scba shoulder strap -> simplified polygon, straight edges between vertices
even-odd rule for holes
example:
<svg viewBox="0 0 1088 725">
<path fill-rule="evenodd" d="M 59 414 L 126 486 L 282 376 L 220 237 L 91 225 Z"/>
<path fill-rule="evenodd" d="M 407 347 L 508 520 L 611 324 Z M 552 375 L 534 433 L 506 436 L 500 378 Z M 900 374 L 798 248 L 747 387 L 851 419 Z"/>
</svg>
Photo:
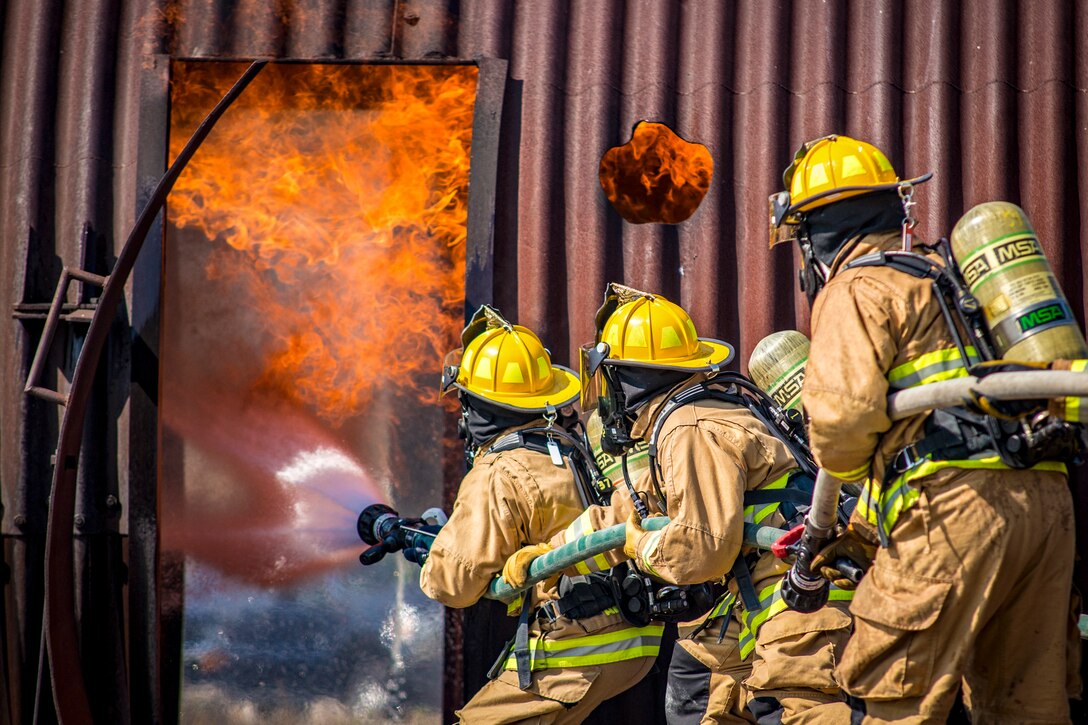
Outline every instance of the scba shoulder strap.
<svg viewBox="0 0 1088 725">
<path fill-rule="evenodd" d="M 668 400 L 655 421 L 649 440 L 648 451 L 651 479 L 657 493 L 664 500 L 659 478 L 658 441 L 666 420 L 681 407 L 705 400 L 717 400 L 748 409 L 765 428 L 785 445 L 799 465 L 798 476 L 791 476 L 784 487 L 771 489 L 767 488 L 745 492 L 744 507 L 778 504 L 788 508 L 783 513 L 797 514 L 798 506 L 805 510 L 811 503 L 812 489 L 811 484 L 816 474 L 816 466 L 810 454 L 802 423 L 792 419 L 757 386 L 741 374 L 729 372 L 721 372 L 704 382 L 693 385 L 678 392 Z M 747 611 L 758 611 L 762 605 L 753 583 L 748 563 L 742 553 L 733 563 L 732 574 L 737 583 L 741 599 Z M 801 484 L 806 480 L 810 483 L 807 487 Z"/>
<path fill-rule="evenodd" d="M 668 400 L 655 421 L 649 440 L 647 449 L 651 464 L 650 472 L 656 486 L 659 482 L 658 443 L 661 432 L 667 419 L 681 407 L 704 400 L 718 400 L 746 408 L 776 437 L 786 446 L 804 472 L 815 477 L 816 467 L 808 448 L 807 438 L 802 423 L 789 417 L 783 409 L 746 377 L 737 373 L 721 372 L 708 380 L 688 387 L 677 393 Z"/>
<path fill-rule="evenodd" d="M 1082 455 L 1088 435 L 1082 426 L 1053 418 L 1005 420 L 958 407 L 932 413 L 927 420 L 923 439 L 905 448 L 897 454 L 888 470 L 889 474 L 898 472 L 904 466 L 928 456 L 931 460 L 955 460 L 986 450 L 997 454 L 1005 465 L 1014 468 L 1027 468 L 1046 460 L 1077 459 Z M 948 241 L 943 238 L 929 249 L 939 254 L 944 262 L 943 266 L 923 255 L 911 252 L 878 252 L 862 256 L 844 266 L 844 270 L 862 267 L 884 266 L 915 277 L 932 279 L 936 299 L 961 359 L 967 363 L 994 360 L 997 356 L 980 304 L 968 289 L 952 256 Z M 970 355 L 961 328 L 966 334 L 967 342 L 976 354 Z"/>
<path fill-rule="evenodd" d="M 558 426 L 540 426 L 515 431 L 502 436 L 490 447 L 489 452 L 498 453 L 522 448 L 550 456 L 557 465 L 564 463 L 570 467 L 583 506 L 595 505 L 609 505 L 612 487 L 598 468 L 585 443 L 569 432 Z"/>
<path fill-rule="evenodd" d="M 895 251 L 880 251 L 862 256 L 846 264 L 842 271 L 865 267 L 887 267 L 916 278 L 931 280 L 937 300 L 950 333 L 963 360 L 968 360 L 967 345 L 973 346 L 981 360 L 993 360 L 995 355 L 979 302 L 970 292 L 960 276 L 947 240 L 942 237 L 933 247 L 924 247 L 940 255 L 945 264 L 939 264 L 929 257 L 915 252 Z M 966 332 L 969 343 L 965 343 L 961 328 Z"/>
</svg>

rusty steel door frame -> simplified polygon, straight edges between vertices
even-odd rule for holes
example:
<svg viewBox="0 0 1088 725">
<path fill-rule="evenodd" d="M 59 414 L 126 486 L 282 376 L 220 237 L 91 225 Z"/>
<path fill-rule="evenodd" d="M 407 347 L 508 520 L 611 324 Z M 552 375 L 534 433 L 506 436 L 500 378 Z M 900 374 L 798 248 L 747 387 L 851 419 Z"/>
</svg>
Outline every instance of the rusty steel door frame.
<svg viewBox="0 0 1088 725">
<path fill-rule="evenodd" d="M 102 350 L 123 297 L 124 287 L 146 238 L 165 202 L 166 196 L 193 155 L 219 119 L 265 65 L 267 60 L 253 63 L 207 116 L 159 182 L 122 248 L 112 272 L 104 277 L 81 270 L 65 267 L 52 302 L 25 387 L 25 393 L 60 404 L 65 408 L 59 432 L 50 500 L 46 537 L 45 610 L 45 639 L 57 718 L 62 723 L 89 723 L 92 717 L 80 659 L 78 626 L 76 621 L 73 532 L 76 496 L 76 481 L 86 410 Z M 40 383 L 69 282 L 73 279 L 100 285 L 102 292 L 91 319 L 68 392 L 62 393 L 43 387 Z M 39 681 L 45 673 L 38 671 Z"/>
<path fill-rule="evenodd" d="M 124 296 L 125 286 L 139 259 L 140 273 L 133 280 L 133 356 L 130 373 L 142 400 L 131 400 L 133 429 L 128 472 L 157 481 L 157 377 L 158 325 L 161 274 L 162 212 L 169 191 L 219 119 L 268 62 L 331 62 L 341 64 L 345 61 L 255 60 L 210 112 L 148 195 L 138 218 L 119 253 L 113 271 L 105 276 L 69 266 L 62 270 L 26 382 L 25 393 L 63 406 L 64 410 L 58 437 L 46 535 L 45 605 L 43 643 L 49 658 L 40 660 L 39 692 L 48 663 L 57 718 L 62 723 L 91 723 L 92 715 L 81 663 L 79 630 L 75 615 L 74 533 L 77 476 L 88 402 L 103 349 Z M 382 64 L 473 64 L 479 68 L 473 124 L 467 226 L 465 295 L 466 317 L 477 305 L 492 301 L 493 280 L 494 214 L 502 105 L 507 76 L 506 60 L 483 58 L 470 60 L 376 61 Z M 133 641 L 130 677 L 133 708 L 157 721 L 168 719 L 169 701 L 177 702 L 176 682 L 167 694 L 165 681 L 178 679 L 177 665 L 161 669 L 163 638 L 155 635 L 160 611 L 157 571 L 162 556 L 157 544 L 157 486 L 131 486 L 130 491 L 130 593 L 150 620 L 145 628 L 129 627 Z M 169 77 L 166 59 L 160 56 L 142 91 L 148 101 L 140 125 L 138 195 L 144 196 L 165 158 L 169 125 Z M 61 320 L 88 322 L 88 327 L 67 393 L 41 385 L 56 328 Z M 73 280 L 102 288 L 98 303 L 75 320 L 63 315 L 68 286 Z M 445 709 L 459 701 L 461 669 L 458 662 L 452 680 L 446 679 Z M 150 237 L 159 255 L 139 255 Z M 180 644 L 180 621 L 167 624 L 177 630 L 172 638 Z M 156 366 L 154 382 L 149 379 L 148 364 Z M 232 59 L 198 59 L 217 63 Z"/>
</svg>

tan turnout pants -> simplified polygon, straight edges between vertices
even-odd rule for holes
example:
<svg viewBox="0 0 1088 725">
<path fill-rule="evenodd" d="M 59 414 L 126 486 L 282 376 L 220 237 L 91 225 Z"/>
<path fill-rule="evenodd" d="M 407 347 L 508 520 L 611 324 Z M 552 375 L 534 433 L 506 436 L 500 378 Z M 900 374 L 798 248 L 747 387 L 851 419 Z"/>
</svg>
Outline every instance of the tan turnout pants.
<svg viewBox="0 0 1088 725">
<path fill-rule="evenodd" d="M 758 629 L 754 653 L 746 660 L 741 660 L 738 641 L 742 608 L 738 606 L 720 643 L 720 618 L 691 640 L 682 638 L 694 628 L 683 628 L 677 645 L 709 669 L 709 694 L 705 711 L 700 719 L 690 716 L 677 718 L 678 702 L 667 703 L 666 710 L 670 723 L 733 723 L 756 722 L 755 714 L 766 713 L 766 721 L 793 725 L 802 724 L 839 725 L 849 722 L 851 714 L 835 678 L 834 669 L 852 629 L 846 602 L 834 602 L 815 613 L 803 614 L 788 610 L 776 614 Z M 773 584 L 785 567 L 771 560 L 769 552 L 755 570 L 757 591 Z M 679 691 L 681 686 L 674 686 L 674 670 L 670 667 L 669 692 Z M 678 659 L 674 651 L 674 666 Z"/>
<path fill-rule="evenodd" d="M 1074 673 L 1067 671 L 1067 649 L 1071 632 L 1070 602 L 1074 547 L 1073 507 L 1065 476 L 1056 472 L 967 470 L 940 485 L 921 485 L 921 496 L 916 505 L 902 514 L 892 533 L 890 546 L 879 550 L 875 562 L 859 586 L 851 608 L 856 625 L 838 669 L 839 682 L 849 694 L 866 701 L 866 723 L 944 723 L 961 684 L 974 723 L 1068 723 L 1068 695 L 1078 689 Z"/>
<path fill-rule="evenodd" d="M 533 673 L 534 684 L 529 690 L 522 690 L 518 688 L 516 673 L 507 673 L 486 685 L 457 713 L 461 722 L 471 725 L 489 725 L 503 723 L 522 723 L 536 725 L 580 724 L 599 704 L 636 684 L 650 671 L 656 659 L 651 656 L 635 659 L 593 667 L 546 670 Z M 542 690 L 549 695 L 540 694 Z"/>
<path fill-rule="evenodd" d="M 595 666 L 547 669 L 533 672 L 531 685 L 525 691 L 519 688 L 518 672 L 507 669 L 486 685 L 456 714 L 462 723 L 489 725 L 504 723 L 522 723 L 535 725 L 572 724 L 582 722 L 599 704 L 637 684 L 652 669 L 657 654 Z M 610 633 L 629 627 L 615 614 L 601 614 L 577 620 L 562 617 L 554 622 L 536 622 L 531 625 L 531 635 L 543 629 L 554 640 Z"/>
</svg>

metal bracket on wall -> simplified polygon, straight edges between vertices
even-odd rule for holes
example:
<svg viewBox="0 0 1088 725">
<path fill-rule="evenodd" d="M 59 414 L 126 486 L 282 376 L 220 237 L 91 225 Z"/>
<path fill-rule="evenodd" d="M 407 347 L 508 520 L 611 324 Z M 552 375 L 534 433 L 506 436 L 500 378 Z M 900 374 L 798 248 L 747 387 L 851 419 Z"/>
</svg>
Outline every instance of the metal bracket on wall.
<svg viewBox="0 0 1088 725">
<path fill-rule="evenodd" d="M 81 270 L 65 267 L 62 272 L 56 288 L 52 302 L 44 318 L 45 324 L 29 373 L 24 391 L 28 394 L 66 406 L 68 402 L 68 395 L 39 385 L 46 359 L 51 348 L 56 329 L 60 320 L 90 322 L 93 318 L 97 305 L 88 306 L 78 305 L 67 314 L 62 315 L 69 285 L 74 280 L 95 285 L 101 288 L 105 287 L 109 278 Z M 15 314 L 19 315 L 18 307 Z M 24 313 L 24 318 L 29 316 Z"/>
</svg>

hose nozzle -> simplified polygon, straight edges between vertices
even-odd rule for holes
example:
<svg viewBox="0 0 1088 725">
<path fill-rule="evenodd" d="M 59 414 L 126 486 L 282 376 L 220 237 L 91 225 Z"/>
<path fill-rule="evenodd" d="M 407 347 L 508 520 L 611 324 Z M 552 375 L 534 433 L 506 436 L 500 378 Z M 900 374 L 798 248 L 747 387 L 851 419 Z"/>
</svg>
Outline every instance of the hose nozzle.
<svg viewBox="0 0 1088 725">
<path fill-rule="evenodd" d="M 446 522 L 447 516 L 438 508 L 427 509 L 422 518 L 409 519 L 400 517 L 398 512 L 385 504 L 377 503 L 364 508 L 357 519 L 357 532 L 361 540 L 371 546 L 359 556 L 361 564 L 367 566 L 378 563 L 388 553 L 402 551 L 409 560 L 422 564 L 437 532 Z"/>
</svg>

